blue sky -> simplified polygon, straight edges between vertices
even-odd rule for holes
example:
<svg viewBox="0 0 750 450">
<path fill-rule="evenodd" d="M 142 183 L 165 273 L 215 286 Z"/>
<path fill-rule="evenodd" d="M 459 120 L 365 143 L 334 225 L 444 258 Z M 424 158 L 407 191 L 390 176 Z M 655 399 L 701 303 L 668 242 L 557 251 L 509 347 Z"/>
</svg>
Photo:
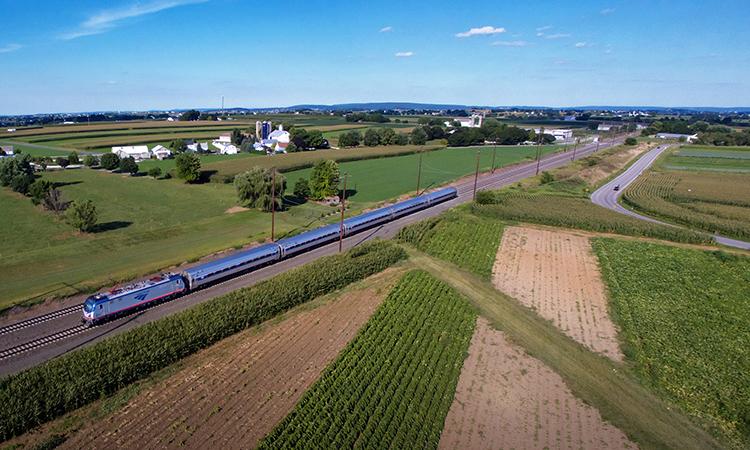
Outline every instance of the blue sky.
<svg viewBox="0 0 750 450">
<path fill-rule="evenodd" d="M 394 101 L 497 106 L 524 105 L 559 107 L 597 105 L 750 107 L 750 26 L 750 2 L 674 0 L 548 1 L 390 1 L 366 2 L 309 0 L 305 1 L 184 0 L 92 1 L 0 0 L 0 115 L 115 110 L 156 110 L 186 108 L 220 108 L 223 95 L 226 107 L 262 107 L 359 102 Z"/>
</svg>

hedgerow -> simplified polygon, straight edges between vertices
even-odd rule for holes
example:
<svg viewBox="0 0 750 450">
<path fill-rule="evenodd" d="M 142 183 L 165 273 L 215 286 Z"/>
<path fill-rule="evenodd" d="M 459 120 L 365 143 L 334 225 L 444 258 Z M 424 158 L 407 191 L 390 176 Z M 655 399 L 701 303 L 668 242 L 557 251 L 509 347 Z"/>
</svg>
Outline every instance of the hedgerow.
<svg viewBox="0 0 750 450">
<path fill-rule="evenodd" d="M 246 288 L 232 292 L 160 320 L 149 323 L 73 353 L 0 380 L 0 440 L 6 440 L 54 418 L 104 397 L 177 361 L 240 331 L 259 324 L 291 308 L 380 271 L 407 256 L 404 250 L 388 241 L 375 241 L 349 250 L 342 254 L 325 257 Z"/>
<path fill-rule="evenodd" d="M 476 316 L 466 301 L 452 288 L 423 271 L 414 270 L 405 275 L 364 327 L 310 389 L 303 396 L 290 414 L 259 444 L 258 449 L 303 448 L 437 448 L 473 332 Z"/>
</svg>

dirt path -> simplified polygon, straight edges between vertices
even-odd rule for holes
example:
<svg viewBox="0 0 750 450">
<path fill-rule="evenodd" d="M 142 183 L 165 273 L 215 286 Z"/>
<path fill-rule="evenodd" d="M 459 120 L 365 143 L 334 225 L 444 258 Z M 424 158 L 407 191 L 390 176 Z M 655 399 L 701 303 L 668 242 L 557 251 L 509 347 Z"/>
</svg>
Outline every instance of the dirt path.
<svg viewBox="0 0 750 450">
<path fill-rule="evenodd" d="M 500 291 L 516 299 L 556 325 L 569 336 L 591 349 L 604 354 L 616 361 L 622 361 L 623 355 L 619 348 L 615 326 L 608 316 L 605 289 L 598 267 L 587 237 L 565 232 L 555 232 L 530 228 L 506 227 L 504 233 L 493 270 L 493 282 Z"/>
<path fill-rule="evenodd" d="M 479 317 L 476 329 L 469 348 L 469 355 L 463 367 L 452 406 L 446 419 L 445 426 L 438 449 L 602 449 L 637 448 L 619 429 L 603 421 L 599 412 L 573 396 L 561 377 L 539 361 L 527 355 L 522 348 L 509 344 L 504 333 L 492 329 L 484 317 Z"/>
<path fill-rule="evenodd" d="M 92 448 L 103 449 L 127 448 L 150 449 L 183 448 L 251 448 L 292 410 L 297 401 L 369 318 L 388 293 L 381 282 L 364 290 L 348 293 L 317 308 L 297 314 L 261 332 L 248 330 L 192 357 L 183 370 L 151 389 L 143 391 L 121 410 L 72 437 L 59 448 L 64 449 Z M 390 286 L 392 278 L 397 272 L 391 269 L 375 277 Z"/>
</svg>

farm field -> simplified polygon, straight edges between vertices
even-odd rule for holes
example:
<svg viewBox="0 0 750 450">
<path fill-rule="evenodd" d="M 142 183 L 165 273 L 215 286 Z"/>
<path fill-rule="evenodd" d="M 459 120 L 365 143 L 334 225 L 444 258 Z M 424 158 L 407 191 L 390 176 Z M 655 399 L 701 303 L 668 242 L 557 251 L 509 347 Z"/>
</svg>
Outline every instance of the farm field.
<svg viewBox="0 0 750 450">
<path fill-rule="evenodd" d="M 417 154 L 364 161 L 343 162 L 339 164 L 340 173 L 348 173 L 347 190 L 353 189 L 357 192 L 348 195 L 354 201 L 367 202 L 380 201 L 398 196 L 416 190 L 416 183 L 419 172 L 419 156 L 417 147 Z M 448 148 L 423 154 L 420 184 L 420 190 L 438 186 L 451 180 L 475 173 L 477 164 L 477 154 L 479 147 L 470 148 Z M 498 146 L 495 162 L 496 167 L 506 166 L 524 161 L 528 158 L 533 158 L 536 153 L 536 146 Z M 488 171 L 492 166 L 493 147 L 481 147 L 482 152 L 479 163 L 480 171 Z M 309 179 L 311 168 L 284 173 L 289 181 L 288 190 L 292 190 L 294 182 L 301 178 Z M 543 154 L 549 154 L 557 150 L 559 146 L 543 146 Z M 351 150 L 340 150 L 345 153 Z"/>
<path fill-rule="evenodd" d="M 569 233 L 514 227 L 506 227 L 493 269 L 493 283 L 502 292 L 518 300 L 552 323 L 573 339 L 594 351 L 605 355 L 619 363 L 624 359 L 617 340 L 617 329 L 608 314 L 604 284 L 587 237 Z"/>
<path fill-rule="evenodd" d="M 732 254 L 602 237 L 593 241 L 626 344 L 625 352 L 635 364 L 638 375 L 667 401 L 711 424 L 715 432 L 722 434 L 738 448 L 750 445 L 750 397 L 744 394 L 750 389 L 748 349 L 750 345 L 750 310 L 747 305 L 750 294 L 750 257 L 743 254 Z"/>
<path fill-rule="evenodd" d="M 623 432 L 604 420 L 598 411 L 574 396 L 561 377 L 543 363 L 525 353 L 524 349 L 510 343 L 503 332 L 492 329 L 487 319 L 479 317 L 457 387 L 452 407 L 447 416 L 445 426 L 438 448 L 442 450 L 531 448 L 560 449 L 574 448 L 589 449 L 634 449 L 639 447 L 629 440 Z"/>
<path fill-rule="evenodd" d="M 622 193 L 622 202 L 637 211 L 692 228 L 709 232 L 717 232 L 722 235 L 744 240 L 750 239 L 750 175 L 730 173 L 670 171 L 644 173 Z"/>
<path fill-rule="evenodd" d="M 231 337 L 156 374 L 145 383 L 121 392 L 118 396 L 128 395 L 118 407 L 95 405 L 78 410 L 70 415 L 43 426 L 39 433 L 29 433 L 6 443 L 11 445 L 22 444 L 29 448 L 54 433 L 67 433 L 68 440 L 59 449 L 90 448 L 158 448 L 184 446 L 188 448 L 252 448 L 291 410 L 301 396 L 352 338 L 377 308 L 401 275 L 403 269 L 389 269 L 335 293 L 326 295 L 275 319 Z"/>
<path fill-rule="evenodd" d="M 744 173 L 750 173 L 750 149 L 743 147 L 714 147 L 692 146 L 681 146 L 680 148 L 672 152 L 659 161 L 659 167 L 666 169 L 679 170 L 727 172 Z"/>
<path fill-rule="evenodd" d="M 314 443 L 322 448 L 363 448 L 390 446 L 401 448 L 436 447 L 439 441 L 443 422 L 452 402 L 457 381 L 474 328 L 476 317 L 469 305 L 453 289 L 424 272 L 416 270 L 405 274 L 380 307 L 346 348 L 326 370 L 318 381 L 303 396 L 295 408 L 260 444 L 258 448 L 286 448 L 302 443 Z"/>
</svg>

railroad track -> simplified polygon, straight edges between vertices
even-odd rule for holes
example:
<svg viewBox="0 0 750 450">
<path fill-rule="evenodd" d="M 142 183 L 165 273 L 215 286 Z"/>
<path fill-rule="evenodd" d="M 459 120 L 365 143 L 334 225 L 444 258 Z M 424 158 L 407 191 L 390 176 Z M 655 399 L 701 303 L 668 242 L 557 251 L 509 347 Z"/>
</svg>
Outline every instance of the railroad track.
<svg viewBox="0 0 750 450">
<path fill-rule="evenodd" d="M 0 327 L 0 335 L 6 334 L 25 328 L 49 321 L 81 310 L 81 305 L 76 305 L 67 307 L 25 320 L 11 324 L 6 326 Z"/>
<path fill-rule="evenodd" d="M 69 337 L 80 333 L 89 328 L 85 325 L 80 325 L 35 340 L 0 352 L 0 360 L 3 360 L 15 355 L 29 351 Z"/>
</svg>

